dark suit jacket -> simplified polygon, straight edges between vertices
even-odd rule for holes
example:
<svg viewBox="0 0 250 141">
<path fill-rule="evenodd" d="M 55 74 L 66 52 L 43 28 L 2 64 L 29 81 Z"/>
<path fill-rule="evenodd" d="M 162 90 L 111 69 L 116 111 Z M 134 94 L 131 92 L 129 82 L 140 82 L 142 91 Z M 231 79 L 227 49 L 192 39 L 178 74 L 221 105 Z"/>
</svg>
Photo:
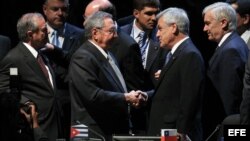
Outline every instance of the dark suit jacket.
<svg viewBox="0 0 250 141">
<path fill-rule="evenodd" d="M 128 114 L 127 104 L 125 100 L 123 88 L 108 61 L 94 45 L 87 40 L 74 54 L 71 61 L 69 74 L 70 80 L 71 111 L 72 114 L 71 117 L 72 122 L 78 121 L 89 126 L 97 123 L 98 125 L 106 135 L 110 135 L 115 133 L 122 134 L 128 133 Z"/>
<path fill-rule="evenodd" d="M 241 124 L 245 124 L 249 125 L 250 123 L 250 57 L 248 57 L 248 60 L 246 65 L 244 78 L 243 81 L 244 79 L 243 97 L 240 108 L 240 122 Z"/>
<path fill-rule="evenodd" d="M 160 134 L 160 129 L 171 129 L 169 128 L 177 129 L 178 132 L 182 133 L 186 133 L 192 140 L 201 139 L 200 124 L 201 126 L 201 101 L 204 84 L 205 72 L 203 59 L 200 53 L 189 38 L 180 45 L 174 53 L 172 57 L 165 67 L 163 68 L 160 76 L 158 85 L 156 87 L 155 93 L 153 97 L 151 110 L 150 115 L 150 121 L 148 131 L 149 134 L 152 135 Z"/>
<path fill-rule="evenodd" d="M 208 77 L 211 81 L 214 88 L 219 95 L 221 99 L 226 116 L 239 113 L 239 109 L 242 98 L 243 81 L 243 77 L 245 68 L 245 64 L 247 60 L 248 54 L 248 49 L 246 44 L 245 43 L 237 33 L 232 33 L 215 52 L 209 62 L 209 67 L 207 73 Z"/>
<path fill-rule="evenodd" d="M 145 84 L 145 89 L 143 90 L 149 90 L 153 89 L 157 82 L 154 77 L 154 73 L 158 70 L 161 69 L 165 61 L 165 57 L 166 53 L 165 49 L 159 47 L 159 43 L 157 38 L 156 37 L 156 30 L 153 30 L 149 38 L 149 47 L 147 57 L 146 68 L 144 72 Z M 129 35 L 131 34 L 133 25 L 133 21 L 132 23 L 125 25 L 121 27 L 122 30 Z"/>
<path fill-rule="evenodd" d="M 67 80 L 65 80 L 67 77 L 68 72 L 68 68 L 70 61 L 71 58 L 74 52 L 80 47 L 83 42 L 84 34 L 84 30 L 77 27 L 68 23 L 66 23 L 64 30 L 65 30 L 64 35 L 64 41 L 62 46 L 62 50 L 64 54 L 63 58 L 55 53 L 53 52 L 47 53 L 48 57 L 54 62 L 53 68 L 55 72 L 56 78 L 57 89 L 68 89 L 68 84 Z M 57 48 L 56 51 L 58 50 Z"/>
<path fill-rule="evenodd" d="M 244 78 L 243 80 L 244 80 L 243 96 L 240 108 L 240 122 L 241 124 L 245 124 L 249 125 L 250 123 L 250 59 L 248 56 L 248 60 L 246 66 Z"/>
<path fill-rule="evenodd" d="M 43 131 L 44 131 L 51 141 L 54 141 L 58 137 L 60 126 L 60 119 L 59 115 L 60 109 L 55 98 L 56 96 L 56 87 L 52 88 L 51 85 L 45 76 L 40 68 L 39 64 L 37 63 L 36 59 L 31 53 L 24 45 L 23 43 L 19 43 L 16 47 L 12 49 L 0 63 L 0 92 L 4 91 L 9 88 L 9 68 L 13 67 L 18 69 L 18 73 L 21 77 L 21 93 L 22 97 L 21 101 L 25 102 L 26 100 L 30 100 L 34 102 L 37 106 L 39 124 Z M 48 63 L 46 59 L 45 61 L 50 69 L 51 74 L 52 72 L 52 77 L 54 76 L 53 72 Z"/>
<path fill-rule="evenodd" d="M 122 31 L 123 30 L 118 29 L 118 36 L 113 43 L 111 48 L 109 49 L 114 55 L 119 65 L 121 72 L 122 73 L 128 89 L 128 91 L 133 90 L 140 90 L 144 89 L 144 77 L 142 73 L 143 71 L 142 61 L 141 59 L 140 50 L 138 45 L 134 40 L 134 39 Z"/>
<path fill-rule="evenodd" d="M 11 42 L 9 38 L 5 36 L 0 35 L 0 61 L 3 57 L 4 59 L 4 57 L 8 52 L 11 48 Z"/>
</svg>

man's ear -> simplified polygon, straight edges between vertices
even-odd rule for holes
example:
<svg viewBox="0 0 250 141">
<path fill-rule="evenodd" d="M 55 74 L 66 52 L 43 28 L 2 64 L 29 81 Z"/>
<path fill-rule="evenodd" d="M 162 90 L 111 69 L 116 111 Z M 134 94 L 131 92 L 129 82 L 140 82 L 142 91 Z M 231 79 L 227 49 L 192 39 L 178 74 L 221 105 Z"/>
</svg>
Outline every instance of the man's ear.
<svg viewBox="0 0 250 141">
<path fill-rule="evenodd" d="M 31 39 L 33 35 L 33 32 L 32 31 L 28 31 L 27 34 L 27 36 Z"/>
<path fill-rule="evenodd" d="M 250 23 L 250 15 L 249 14 L 245 14 L 243 23 L 246 25 L 249 25 Z"/>
<path fill-rule="evenodd" d="M 134 9 L 133 12 L 134 17 L 137 18 L 138 18 L 140 11 L 136 9 Z"/>
<path fill-rule="evenodd" d="M 228 21 L 226 19 L 222 19 L 221 21 L 221 25 L 223 29 L 227 29 L 228 27 Z"/>
<path fill-rule="evenodd" d="M 93 40 L 95 40 L 95 41 L 99 39 L 97 37 L 98 33 L 98 29 L 97 28 L 93 28 L 91 31 Z"/>
<path fill-rule="evenodd" d="M 43 7 L 43 12 L 46 16 L 47 10 L 47 5 L 44 4 Z"/>
<path fill-rule="evenodd" d="M 179 31 L 177 26 L 174 22 L 171 26 L 172 28 L 172 32 L 174 35 L 178 35 Z"/>
</svg>

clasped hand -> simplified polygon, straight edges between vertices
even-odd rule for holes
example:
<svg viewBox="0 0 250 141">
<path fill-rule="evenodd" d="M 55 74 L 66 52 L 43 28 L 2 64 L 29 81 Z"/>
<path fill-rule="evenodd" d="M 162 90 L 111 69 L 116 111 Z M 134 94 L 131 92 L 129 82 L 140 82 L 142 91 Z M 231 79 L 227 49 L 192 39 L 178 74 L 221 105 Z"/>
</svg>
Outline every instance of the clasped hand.
<svg viewBox="0 0 250 141">
<path fill-rule="evenodd" d="M 131 92 L 125 94 L 126 101 L 132 105 L 133 107 L 138 108 L 146 104 L 148 97 L 147 93 L 143 92 L 139 90 L 135 91 L 134 90 L 130 91 Z"/>
</svg>

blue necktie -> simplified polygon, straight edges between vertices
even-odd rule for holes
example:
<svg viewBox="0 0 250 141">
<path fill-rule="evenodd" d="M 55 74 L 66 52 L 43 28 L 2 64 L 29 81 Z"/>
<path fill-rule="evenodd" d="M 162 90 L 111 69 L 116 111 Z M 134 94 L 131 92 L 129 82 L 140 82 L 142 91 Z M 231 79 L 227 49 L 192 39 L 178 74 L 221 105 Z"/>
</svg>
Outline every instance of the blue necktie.
<svg viewBox="0 0 250 141">
<path fill-rule="evenodd" d="M 147 37 L 145 33 L 146 32 L 140 32 L 138 36 L 139 38 L 138 43 L 140 48 L 141 56 L 144 69 L 146 65 L 146 50 L 147 46 L 146 41 Z"/>
<path fill-rule="evenodd" d="M 167 65 L 167 64 L 171 58 L 172 56 L 172 55 L 171 51 L 169 51 L 166 57 L 165 61 L 165 65 Z"/>
<path fill-rule="evenodd" d="M 52 34 L 52 44 L 58 47 L 61 47 L 60 44 L 58 37 L 58 33 L 55 29 L 54 32 Z"/>
</svg>

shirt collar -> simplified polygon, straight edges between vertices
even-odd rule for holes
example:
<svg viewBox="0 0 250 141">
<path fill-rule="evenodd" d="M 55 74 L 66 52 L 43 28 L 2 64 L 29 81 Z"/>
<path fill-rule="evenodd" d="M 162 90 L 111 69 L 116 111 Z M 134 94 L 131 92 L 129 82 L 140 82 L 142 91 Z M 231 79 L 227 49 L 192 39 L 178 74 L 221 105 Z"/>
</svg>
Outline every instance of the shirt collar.
<svg viewBox="0 0 250 141">
<path fill-rule="evenodd" d="M 222 38 L 218 45 L 219 48 L 225 40 L 233 33 L 231 32 L 227 33 L 222 37 Z"/>
<path fill-rule="evenodd" d="M 184 38 L 176 43 L 171 50 L 171 53 L 174 54 L 174 53 L 181 43 L 182 43 L 189 38 L 188 36 Z"/>
<path fill-rule="evenodd" d="M 241 36 L 243 40 L 247 43 L 250 38 L 250 29 L 249 29 L 245 31 Z"/>
<path fill-rule="evenodd" d="M 105 51 L 104 49 L 103 49 L 92 41 L 91 40 L 87 40 L 94 45 L 104 56 L 106 59 L 108 56 L 108 55 Z"/>
<path fill-rule="evenodd" d="M 138 37 L 141 32 L 145 32 L 143 31 L 137 27 L 136 22 L 136 18 L 133 23 L 133 33 L 132 33 L 134 38 L 138 38 Z"/>
<path fill-rule="evenodd" d="M 23 43 L 27 49 L 31 52 L 34 57 L 37 58 L 38 54 L 38 52 L 31 46 L 27 43 L 23 42 Z"/>
<path fill-rule="evenodd" d="M 61 28 L 55 31 L 58 31 L 58 36 L 63 36 L 65 33 L 65 28 L 67 25 L 66 24 L 68 23 L 65 23 L 63 27 L 64 28 Z M 48 36 L 49 34 L 49 37 L 51 37 L 53 33 L 55 30 L 56 29 L 53 29 L 47 22 L 47 28 L 49 32 Z"/>
</svg>

